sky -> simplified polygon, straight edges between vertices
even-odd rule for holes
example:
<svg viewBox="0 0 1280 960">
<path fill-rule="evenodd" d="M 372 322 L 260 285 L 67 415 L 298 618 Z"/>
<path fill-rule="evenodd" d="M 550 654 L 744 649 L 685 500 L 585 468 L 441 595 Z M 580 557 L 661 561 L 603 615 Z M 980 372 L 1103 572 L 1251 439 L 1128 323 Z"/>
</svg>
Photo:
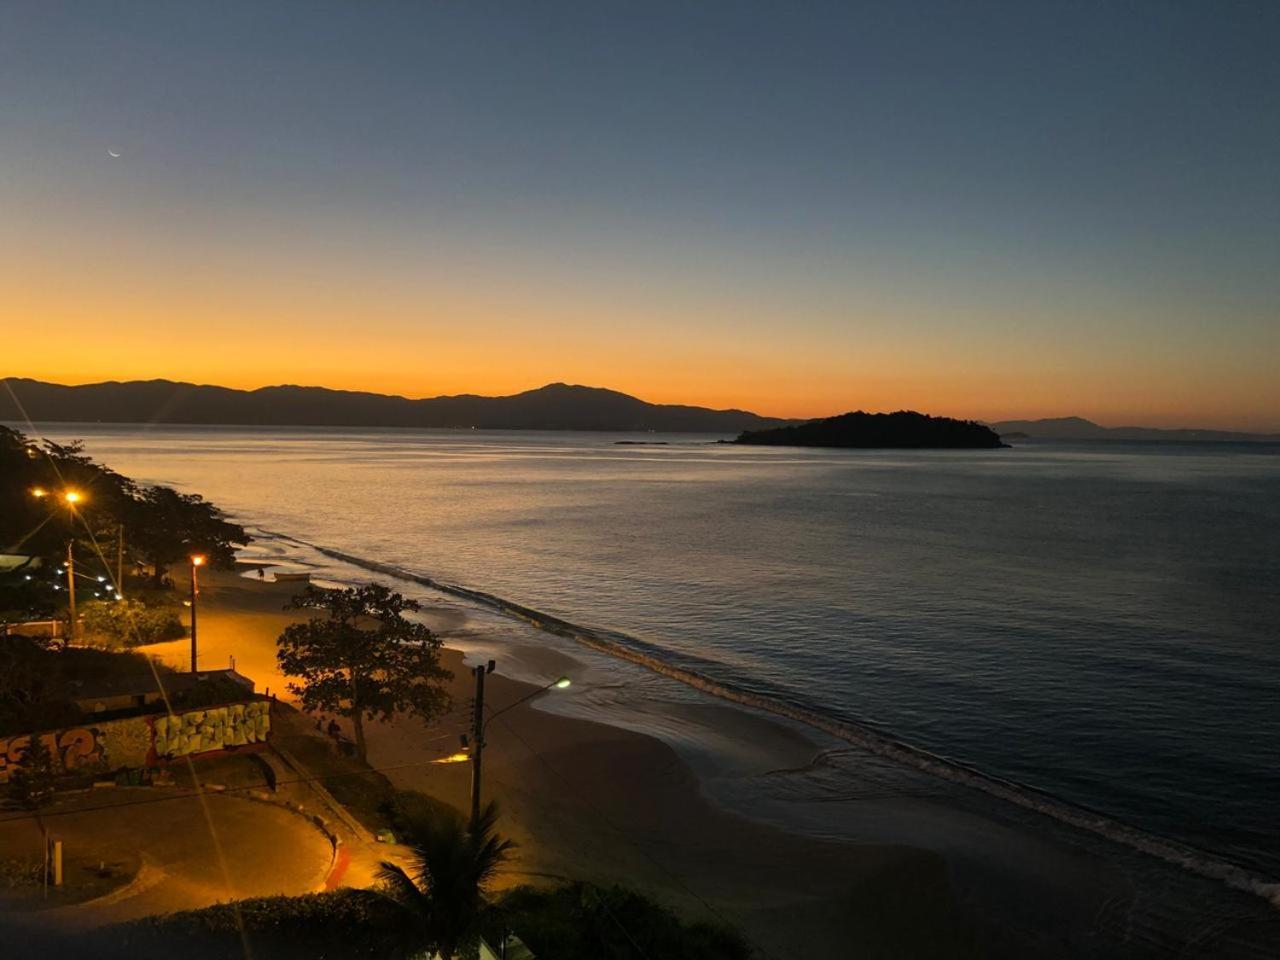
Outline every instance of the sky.
<svg viewBox="0 0 1280 960">
<path fill-rule="evenodd" d="M 464 392 L 507 394 L 557 380 L 615 388 L 654 401 L 742 407 L 785 417 L 906 408 L 980 419 L 1080 415 L 1105 423 L 1280 430 L 1280 4 L 1265 2 L 610 2 L 186 2 L 65 4 L 35 0 L 0 5 L 0 373 L 69 383 L 160 377 L 241 387 L 296 383 L 424 396 Z"/>
</svg>

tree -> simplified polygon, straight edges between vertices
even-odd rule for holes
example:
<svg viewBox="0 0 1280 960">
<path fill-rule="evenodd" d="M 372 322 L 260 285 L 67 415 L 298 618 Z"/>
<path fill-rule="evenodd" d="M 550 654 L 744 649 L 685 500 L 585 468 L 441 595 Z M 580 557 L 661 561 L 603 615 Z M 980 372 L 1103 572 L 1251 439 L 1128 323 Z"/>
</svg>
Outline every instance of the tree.
<svg viewBox="0 0 1280 960">
<path fill-rule="evenodd" d="M 22 806 L 32 810 L 38 809 L 51 801 L 59 771 L 52 753 L 41 735 L 31 735 L 26 749 L 10 777 L 9 786 L 12 798 Z"/>
<path fill-rule="evenodd" d="M 37 442 L 12 429 L 0 426 L 0 553 L 14 553 L 57 562 L 65 553 L 68 540 L 75 537 L 84 556 L 92 553 L 91 535 L 99 538 L 118 527 L 115 519 L 137 490 L 130 480 L 91 460 L 78 444 L 61 445 L 50 441 Z M 84 496 L 73 515 L 66 509 L 56 492 L 73 488 Z M 39 500 L 30 494 L 40 487 L 52 494 Z"/>
<path fill-rule="evenodd" d="M 494 833 L 498 814 L 496 804 L 490 801 L 472 830 L 467 828 L 461 816 L 452 810 L 435 811 L 412 822 L 404 839 L 411 850 L 412 872 L 385 860 L 378 873 L 387 894 L 406 908 L 418 921 L 426 946 L 448 960 L 477 939 L 487 903 L 485 888 L 503 862 L 507 861 L 514 843 Z"/>
<path fill-rule="evenodd" d="M 440 641 L 425 625 L 404 618 L 404 612 L 420 610 L 420 605 L 380 584 L 344 589 L 308 588 L 292 600 L 287 608 L 324 610 L 325 616 L 288 626 L 278 639 L 277 660 L 283 672 L 302 681 L 289 683 L 289 690 L 299 697 L 305 710 L 333 713 L 353 720 L 357 753 L 362 761 L 367 755 L 363 723 L 365 719 L 390 719 L 395 713 L 408 713 L 428 721 L 448 710 L 449 696 L 441 684 L 453 675 L 439 664 Z"/>
<path fill-rule="evenodd" d="M 244 528 L 227 520 L 217 507 L 195 494 L 183 494 L 168 487 L 155 486 L 144 489 L 139 496 L 130 501 L 125 518 L 129 534 L 127 538 L 130 548 L 152 567 L 154 586 L 161 586 L 166 567 L 197 553 L 205 555 L 210 565 L 226 569 L 233 565 L 236 546 L 246 545 L 250 539 Z"/>
</svg>

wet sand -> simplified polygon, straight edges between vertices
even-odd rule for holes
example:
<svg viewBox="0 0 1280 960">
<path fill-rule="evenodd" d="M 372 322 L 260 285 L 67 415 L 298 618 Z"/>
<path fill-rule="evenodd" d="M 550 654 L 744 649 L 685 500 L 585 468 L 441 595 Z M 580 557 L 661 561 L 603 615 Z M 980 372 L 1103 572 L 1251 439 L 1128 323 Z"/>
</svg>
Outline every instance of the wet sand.
<svg viewBox="0 0 1280 960">
<path fill-rule="evenodd" d="M 732 924 L 767 957 L 983 957 L 1156 956 L 1115 942 L 1116 905 L 1133 901 L 1132 879 L 1125 870 L 1048 831 L 926 795 L 888 795 L 872 780 L 843 804 L 852 832 L 867 842 L 830 842 L 802 837 L 722 810 L 708 800 L 695 773 L 668 744 L 645 734 L 543 712 L 525 703 L 504 713 L 488 727 L 483 797 L 499 801 L 502 832 L 519 842 L 518 855 L 500 880 L 502 885 L 574 878 L 637 887 L 691 918 Z M 214 573 L 202 594 L 200 641 L 202 668 L 235 666 L 282 699 L 291 700 L 275 662 L 275 637 L 297 614 L 280 609 L 299 587 Z M 469 731 L 473 679 L 458 650 L 445 650 L 445 663 L 454 671 L 452 712 L 429 724 L 407 718 L 368 726 L 369 760 L 399 787 L 421 790 L 466 810 L 470 786 L 469 764 L 434 762 L 460 749 L 458 734 Z M 818 746 L 766 716 L 710 702 L 666 721 L 715 726 L 717 738 L 761 762 L 796 768 L 815 761 Z M 536 689 L 494 673 L 487 678 L 486 703 L 496 712 Z M 465 613 L 444 608 L 423 610 L 429 625 L 444 636 L 465 626 Z M 572 659 L 554 650 L 531 650 L 549 678 L 572 670 Z M 150 647 L 148 651 L 181 668 L 188 662 L 186 640 Z"/>
</svg>

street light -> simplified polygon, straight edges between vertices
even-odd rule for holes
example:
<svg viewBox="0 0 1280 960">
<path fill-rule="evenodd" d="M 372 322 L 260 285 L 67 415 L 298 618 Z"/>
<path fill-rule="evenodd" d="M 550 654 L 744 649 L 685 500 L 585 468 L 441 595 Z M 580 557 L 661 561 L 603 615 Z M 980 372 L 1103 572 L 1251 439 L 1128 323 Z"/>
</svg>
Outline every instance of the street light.
<svg viewBox="0 0 1280 960">
<path fill-rule="evenodd" d="M 206 558 L 202 555 L 197 554 L 190 557 L 190 598 L 191 620 L 190 632 L 191 636 L 191 674 L 197 674 L 197 599 L 199 591 L 197 569 L 205 564 Z"/>
<path fill-rule="evenodd" d="M 485 732 L 489 723 L 502 714 L 552 689 L 564 689 L 572 684 L 566 675 L 543 686 L 484 718 L 484 677 L 495 669 L 497 663 L 490 659 L 487 664 L 475 667 L 476 689 L 473 728 L 474 742 L 471 746 L 472 772 L 470 825 L 473 832 L 479 822 L 481 790 L 482 751 L 485 744 Z M 461 739 L 464 746 L 468 746 L 465 733 Z"/>
<path fill-rule="evenodd" d="M 75 506 L 85 498 L 78 490 L 66 489 L 61 493 L 61 498 L 67 506 L 69 514 L 69 533 L 67 545 L 67 564 L 66 568 L 69 598 L 69 631 L 71 640 L 78 640 L 79 628 L 76 606 L 74 562 L 73 554 Z M 49 496 L 49 491 L 42 487 L 36 486 L 29 491 L 36 500 L 43 500 Z"/>
</svg>

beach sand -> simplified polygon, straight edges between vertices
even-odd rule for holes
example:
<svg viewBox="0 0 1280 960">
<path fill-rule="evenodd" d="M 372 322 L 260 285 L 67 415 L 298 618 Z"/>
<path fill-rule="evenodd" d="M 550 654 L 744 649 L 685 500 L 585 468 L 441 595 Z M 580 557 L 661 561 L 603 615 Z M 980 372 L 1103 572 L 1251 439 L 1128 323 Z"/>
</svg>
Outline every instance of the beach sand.
<svg viewBox="0 0 1280 960">
<path fill-rule="evenodd" d="M 767 957 L 1042 957 L 1147 955 L 1114 943 L 1099 923 L 1134 898 L 1132 879 L 1124 870 L 1049 832 L 921 795 L 886 796 L 881 787 L 853 796 L 842 811 L 865 844 L 805 838 L 722 810 L 708 800 L 692 770 L 671 747 L 654 737 L 598 723 L 555 715 L 525 704 L 512 708 L 490 726 L 484 756 L 484 798 L 500 802 L 502 831 L 520 845 L 499 885 L 578 879 L 635 886 L 689 918 L 734 925 Z M 275 637 L 298 614 L 281 609 L 298 587 L 213 572 L 201 593 L 200 664 L 206 670 L 230 664 L 284 701 L 291 699 L 275 663 Z M 445 664 L 454 671 L 452 712 L 430 724 L 407 718 L 368 727 L 369 762 L 399 787 L 420 790 L 466 810 L 470 786 L 469 764 L 432 762 L 460 749 L 458 734 L 468 731 L 474 680 L 457 650 L 445 650 Z M 812 763 L 818 747 L 771 718 L 712 702 L 695 710 L 701 723 L 715 722 L 718 736 L 783 767 Z M 498 711 L 535 689 L 495 673 L 487 678 L 486 703 Z M 462 626 L 463 613 L 451 608 L 424 610 L 427 623 L 443 635 Z M 166 662 L 185 669 L 190 648 L 185 640 L 147 648 Z M 550 650 L 542 652 L 549 677 L 572 669 L 570 658 Z"/>
</svg>

